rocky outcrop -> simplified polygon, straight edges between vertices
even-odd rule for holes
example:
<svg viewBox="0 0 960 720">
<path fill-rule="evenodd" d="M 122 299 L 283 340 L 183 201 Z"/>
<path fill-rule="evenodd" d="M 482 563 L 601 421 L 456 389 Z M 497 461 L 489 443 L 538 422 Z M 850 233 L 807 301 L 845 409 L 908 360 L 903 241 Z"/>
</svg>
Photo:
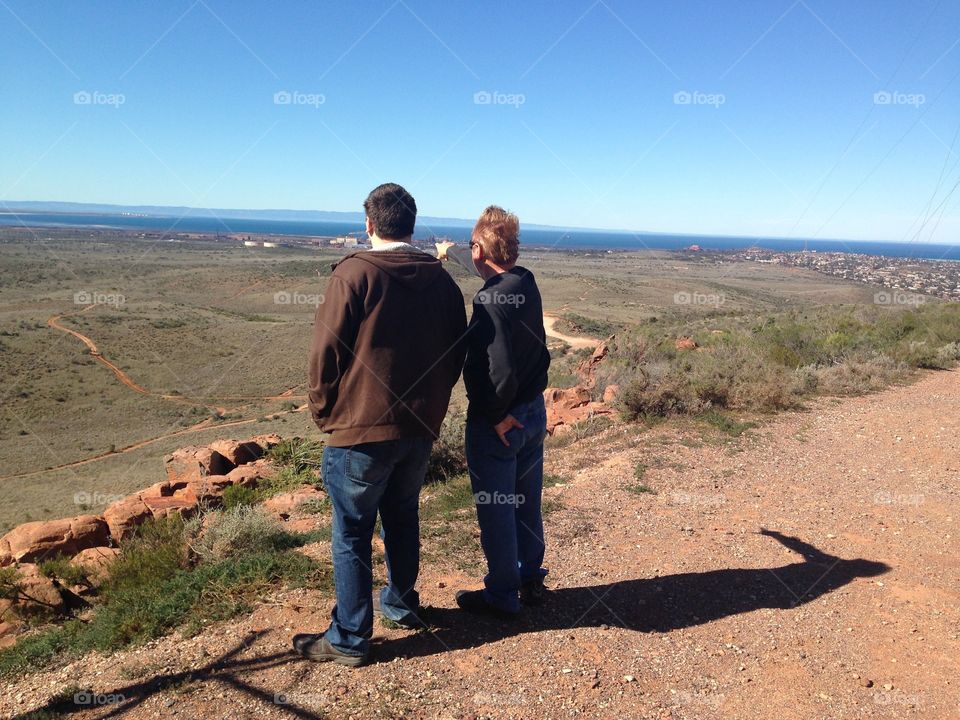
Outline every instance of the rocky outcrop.
<svg viewBox="0 0 960 720">
<path fill-rule="evenodd" d="M 212 447 L 198 446 L 182 447 L 164 458 L 165 470 L 169 481 L 176 482 L 198 480 L 209 475 L 225 475 L 237 466 L 217 450 Z M 232 441 L 218 441 L 226 448 L 223 444 Z"/>
<path fill-rule="evenodd" d="M 108 577 L 109 569 L 120 553 L 118 548 L 102 546 L 84 549 L 70 560 L 71 564 L 84 570 L 90 582 L 94 587 L 98 587 Z"/>
<path fill-rule="evenodd" d="M 311 486 L 307 486 L 291 492 L 280 494 L 267 499 L 263 503 L 263 507 L 267 510 L 277 514 L 284 519 L 288 518 L 298 507 L 311 500 L 321 500 L 325 498 L 326 494 L 320 490 Z"/>
<path fill-rule="evenodd" d="M 599 415 L 608 415 L 613 413 L 613 409 L 601 402 L 592 401 L 590 390 L 581 386 L 566 389 L 548 388 L 544 394 L 547 417 L 547 430 L 551 435 L 568 430 L 575 423 L 584 421 Z"/>
<path fill-rule="evenodd" d="M 219 440 L 206 447 L 193 446 L 180 449 L 163 458 L 167 479 L 123 498 L 107 507 L 101 515 L 85 515 L 57 520 L 30 522 L 14 528 L 0 538 L 0 566 L 16 567 L 16 594 L 0 601 L 0 649 L 13 644 L 27 617 L 35 615 L 57 615 L 86 604 L 75 592 L 87 592 L 91 588 L 66 588 L 40 572 L 37 563 L 62 556 L 70 558 L 70 563 L 85 570 L 92 587 L 102 584 L 120 553 L 117 545 L 148 519 L 177 515 L 188 517 L 198 512 L 200 508 L 220 506 L 225 490 L 234 485 L 253 487 L 274 473 L 274 467 L 263 455 L 283 440 L 278 434 L 258 435 L 248 440 Z M 323 492 L 307 488 L 274 499 L 274 510 L 283 515 L 312 497 L 323 496 Z"/>
<path fill-rule="evenodd" d="M 608 415 L 614 412 L 608 403 L 614 402 L 620 386 L 612 385 L 606 387 L 603 394 L 603 402 L 594 401 L 593 396 L 597 383 L 597 370 L 609 353 L 609 343 L 613 340 L 612 336 L 598 345 L 590 357 L 581 362 L 576 371 L 580 381 L 578 385 L 568 388 L 547 388 L 543 394 L 547 413 L 547 430 L 551 435 L 564 432 L 573 425 L 599 415 Z"/>
<path fill-rule="evenodd" d="M 253 440 L 247 441 L 229 440 L 221 440 L 210 444 L 209 448 L 223 457 L 234 466 L 240 465 L 252 462 L 260 458 L 265 453 L 265 448 L 259 443 Z"/>
<path fill-rule="evenodd" d="M 57 520 L 29 522 L 21 525 L 10 531 L 0 539 L 0 565 L 5 566 L 14 563 L 31 563 L 45 560 L 61 555 L 72 555 L 86 548 L 104 545 L 109 537 L 108 526 L 103 517 L 91 515 L 83 515 L 75 517 Z"/>
</svg>

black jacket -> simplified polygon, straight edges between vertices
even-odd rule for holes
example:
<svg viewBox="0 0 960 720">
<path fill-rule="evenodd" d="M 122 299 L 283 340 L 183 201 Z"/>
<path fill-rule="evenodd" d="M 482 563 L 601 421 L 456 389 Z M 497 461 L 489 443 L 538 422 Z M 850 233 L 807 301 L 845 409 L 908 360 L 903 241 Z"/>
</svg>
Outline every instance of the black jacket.
<svg viewBox="0 0 960 720">
<path fill-rule="evenodd" d="M 498 423 L 517 405 L 533 400 L 546 389 L 550 357 L 546 346 L 541 295 L 531 272 L 519 266 L 488 280 L 473 299 L 473 313 L 467 333 L 467 356 L 463 374 L 469 402 L 468 418 L 484 418 L 494 424 Z"/>
</svg>

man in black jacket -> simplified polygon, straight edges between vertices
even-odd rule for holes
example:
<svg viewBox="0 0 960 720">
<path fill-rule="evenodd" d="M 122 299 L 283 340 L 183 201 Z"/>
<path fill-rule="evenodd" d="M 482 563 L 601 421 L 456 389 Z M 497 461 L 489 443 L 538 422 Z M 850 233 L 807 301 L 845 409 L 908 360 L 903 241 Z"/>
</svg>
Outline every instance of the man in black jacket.
<svg viewBox="0 0 960 720">
<path fill-rule="evenodd" d="M 543 473 L 543 443 L 546 433 L 546 416 L 543 397 L 550 360 L 546 345 L 541 297 L 532 272 L 516 265 L 519 252 L 519 219 L 501 208 L 492 205 L 483 212 L 474 229 L 470 246 L 472 265 L 485 282 L 473 300 L 473 314 L 468 331 L 464 380 L 468 397 L 466 451 L 481 532 L 481 542 L 488 564 L 484 590 L 459 592 L 456 601 L 464 610 L 504 617 L 514 617 L 523 604 L 540 604 L 544 598 L 544 547 L 541 501 Z M 460 259 L 447 245 L 439 245 L 439 256 Z"/>
</svg>

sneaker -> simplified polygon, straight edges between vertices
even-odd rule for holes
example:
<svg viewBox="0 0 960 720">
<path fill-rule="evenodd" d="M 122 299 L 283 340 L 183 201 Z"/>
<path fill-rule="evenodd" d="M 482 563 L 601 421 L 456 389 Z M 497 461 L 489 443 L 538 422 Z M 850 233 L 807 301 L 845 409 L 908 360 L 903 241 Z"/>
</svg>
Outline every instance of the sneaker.
<svg viewBox="0 0 960 720">
<path fill-rule="evenodd" d="M 520 590 L 520 596 L 521 604 L 525 606 L 541 606 L 548 600 L 549 593 L 544 584 L 542 577 L 538 577 L 523 584 Z"/>
<path fill-rule="evenodd" d="M 456 601 L 459 607 L 463 610 L 470 613 L 488 616 L 503 620 L 512 620 L 517 618 L 520 613 L 514 612 L 509 612 L 496 607 L 487 602 L 481 589 L 473 591 L 459 591 L 456 595 Z"/>
<path fill-rule="evenodd" d="M 357 667 L 364 664 L 368 659 L 367 655 L 353 655 L 343 652 L 331 645 L 323 634 L 298 634 L 293 637 L 292 643 L 294 650 L 304 657 L 316 662 L 330 662 L 351 667 Z"/>
<path fill-rule="evenodd" d="M 426 616 L 427 608 L 421 605 L 417 608 L 416 612 L 411 612 L 407 619 L 400 621 L 387 617 L 383 612 L 379 595 L 375 594 L 373 598 L 373 610 L 375 615 L 380 618 L 382 624 L 389 628 L 395 627 L 412 630 L 420 630 L 428 627 L 426 620 Z"/>
</svg>

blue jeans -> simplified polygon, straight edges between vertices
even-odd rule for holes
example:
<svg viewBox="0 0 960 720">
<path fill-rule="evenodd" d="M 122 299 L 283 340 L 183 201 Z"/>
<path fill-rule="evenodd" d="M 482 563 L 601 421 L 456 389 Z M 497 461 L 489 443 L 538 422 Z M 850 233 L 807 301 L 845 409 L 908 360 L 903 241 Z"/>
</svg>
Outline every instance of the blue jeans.
<svg viewBox="0 0 960 720">
<path fill-rule="evenodd" d="M 542 566 L 545 550 L 541 509 L 543 474 L 543 444 L 546 433 L 546 415 L 542 395 L 534 400 L 514 407 L 510 412 L 524 427 L 511 429 L 506 436 L 510 447 L 503 445 L 490 422 L 480 418 L 468 418 L 465 435 L 466 452 L 481 534 L 481 544 L 488 564 L 488 573 L 485 578 L 484 596 L 488 603 L 502 610 L 513 612 L 519 611 L 519 590 L 522 583 L 545 576 L 547 572 Z"/>
<path fill-rule="evenodd" d="M 336 598 L 331 625 L 324 635 L 335 648 L 352 655 L 366 655 L 373 627 L 371 544 L 377 515 L 380 514 L 389 582 L 381 593 L 381 607 L 385 616 L 396 621 L 403 621 L 414 617 L 419 608 L 419 596 L 415 589 L 419 568 L 419 495 L 425 476 L 433 442 L 425 437 L 359 444 L 351 447 L 325 447 L 323 458 L 323 481 L 332 503 L 332 550 Z"/>
</svg>

